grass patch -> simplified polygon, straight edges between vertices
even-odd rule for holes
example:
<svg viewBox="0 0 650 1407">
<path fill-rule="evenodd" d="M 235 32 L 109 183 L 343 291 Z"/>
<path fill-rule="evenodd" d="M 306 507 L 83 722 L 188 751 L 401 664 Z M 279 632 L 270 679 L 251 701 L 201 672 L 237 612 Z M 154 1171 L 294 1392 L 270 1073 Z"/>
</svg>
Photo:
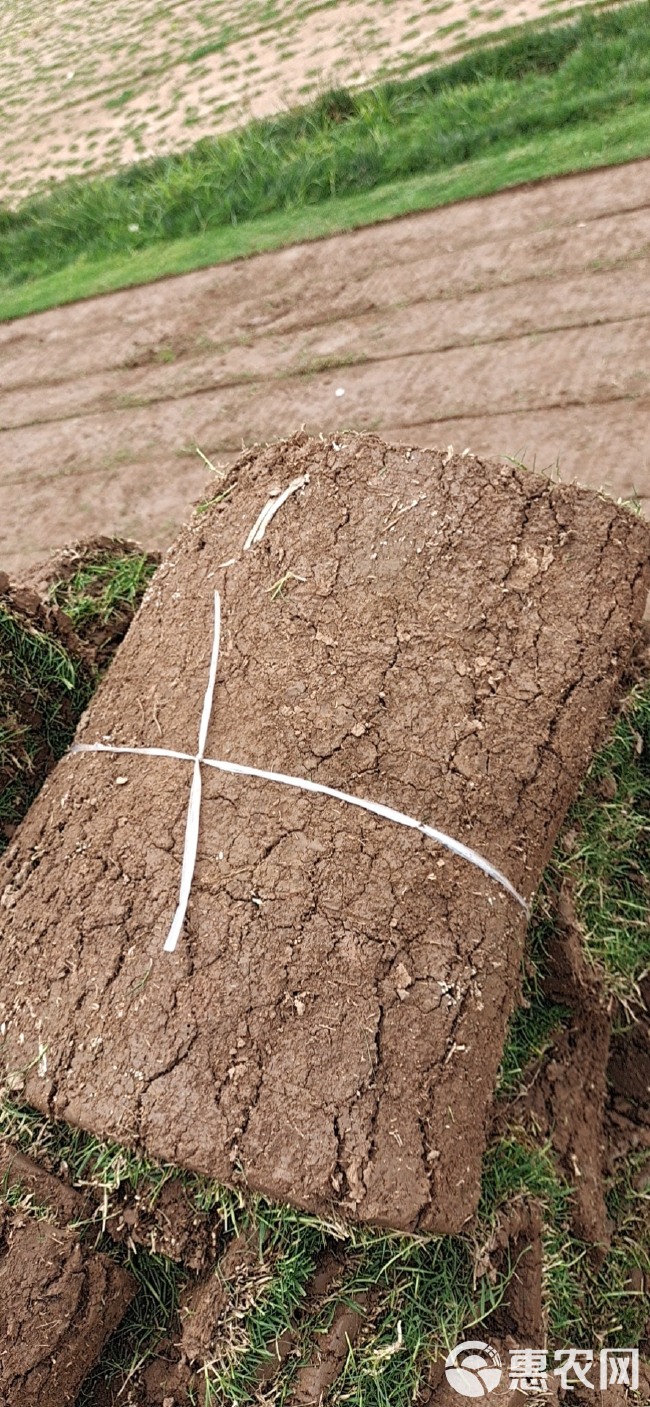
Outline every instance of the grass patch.
<svg viewBox="0 0 650 1407">
<path fill-rule="evenodd" d="M 82 256 L 56 273 L 39 275 L 17 286 L 0 277 L 0 320 L 15 318 L 56 306 L 226 262 L 442 206 L 465 199 L 488 195 L 532 181 L 631 161 L 650 153 L 650 109 L 620 115 L 607 123 L 587 124 L 462 164 L 438 175 L 417 177 L 354 196 L 335 198 L 316 206 L 279 213 L 138 250 L 94 259 Z"/>
<path fill-rule="evenodd" d="M 0 211 L 0 312 L 4 316 L 268 248 L 468 196 L 487 193 L 521 181 L 644 155 L 650 150 L 650 0 L 611 10 L 584 12 L 573 23 L 525 32 L 412 79 L 386 82 L 366 91 L 333 90 L 308 106 L 196 145 L 182 154 L 140 163 L 105 179 L 69 181 L 13 210 Z"/>
<path fill-rule="evenodd" d="M 570 1231 L 572 1190 L 558 1173 L 550 1151 L 534 1145 L 522 1130 L 516 1130 L 489 1147 L 484 1162 L 482 1204 L 484 1217 L 521 1195 L 535 1198 L 543 1214 L 544 1295 L 550 1346 L 565 1347 L 569 1345 L 598 1349 L 602 1345 L 638 1345 L 644 1334 L 648 1311 L 643 1279 L 650 1273 L 650 1198 L 647 1183 L 650 1172 L 650 1155 L 647 1150 L 625 1156 L 607 1181 L 606 1200 L 612 1226 L 612 1241 L 605 1258 L 593 1254 L 593 1247 L 577 1239 Z"/>
<path fill-rule="evenodd" d="M 626 1008 L 635 1006 L 638 982 L 650 966 L 650 687 L 637 688 L 628 698 L 606 745 L 597 755 L 564 827 L 564 841 L 555 850 L 540 899 L 540 923 L 551 923 L 558 887 L 565 878 L 571 880 L 577 917 L 582 928 L 585 954 L 599 969 L 609 990 Z"/>
<path fill-rule="evenodd" d="M 130 102 L 135 95 L 135 90 L 131 88 L 123 90 L 117 97 L 107 99 L 105 105 L 108 110 L 119 110 Z"/>
<path fill-rule="evenodd" d="M 10 603 L 0 603 L 0 851 L 5 848 L 15 826 L 27 810 L 48 772 L 69 746 L 78 720 L 94 690 L 93 674 L 79 658 L 74 658 L 57 638 L 12 609 Z"/>
<path fill-rule="evenodd" d="M 323 1317 L 326 1324 L 340 1303 L 355 1305 L 366 1300 L 361 1333 L 327 1399 L 330 1404 L 356 1403 L 361 1407 L 405 1407 L 414 1401 L 430 1360 L 449 1349 L 455 1341 L 497 1307 L 505 1291 L 508 1275 L 501 1276 L 494 1285 L 484 1277 L 474 1280 L 474 1247 L 467 1238 L 447 1237 L 421 1243 L 408 1238 L 368 1237 L 365 1245 L 348 1253 L 347 1270 L 339 1291 Z M 325 1325 L 312 1318 L 304 1327 L 306 1358 L 317 1334 Z"/>
<path fill-rule="evenodd" d="M 50 598 L 64 610 L 81 641 L 89 643 L 95 651 L 96 666 L 92 666 L 71 648 L 52 630 L 13 609 L 10 596 L 0 603 L 0 853 L 6 846 L 16 825 L 22 819 L 49 771 L 70 746 L 79 719 L 95 689 L 102 668 L 109 662 L 131 619 L 156 565 L 146 554 L 108 549 L 81 560 L 78 569 L 51 587 Z"/>
<path fill-rule="evenodd" d="M 260 1369 L 267 1363 L 275 1341 L 287 1329 L 297 1327 L 297 1349 L 282 1370 L 271 1401 L 282 1403 L 300 1362 L 308 1358 L 315 1335 L 327 1326 L 339 1302 L 354 1303 L 362 1296 L 371 1296 L 362 1337 L 334 1390 L 332 1403 L 354 1400 L 366 1407 L 408 1407 L 429 1357 L 452 1346 L 462 1332 L 483 1319 L 502 1302 L 511 1267 L 493 1282 L 484 1275 L 477 1280 L 474 1272 L 477 1243 L 488 1234 L 497 1211 L 515 1187 L 520 1193 L 528 1164 L 507 1179 L 491 1177 L 486 1183 L 478 1233 L 465 1237 L 415 1238 L 375 1232 L 326 1221 L 237 1192 L 146 1158 L 61 1123 L 52 1123 L 35 1111 L 4 1098 L 0 1105 L 0 1136 L 56 1169 L 66 1168 L 76 1185 L 95 1184 L 110 1198 L 126 1184 L 150 1207 L 168 1178 L 180 1176 L 199 1211 L 218 1211 L 225 1235 L 252 1233 L 258 1244 L 258 1261 L 229 1288 L 227 1309 L 215 1338 L 215 1351 L 205 1375 L 206 1403 L 237 1402 L 241 1406 L 256 1400 Z M 134 1371 L 155 1349 L 175 1310 L 183 1273 L 164 1258 L 137 1252 L 126 1264 L 145 1277 L 145 1287 L 104 1355 L 100 1371 L 105 1375 Z M 332 1247 L 346 1254 L 343 1278 L 324 1308 L 303 1314 L 306 1288 L 320 1256 Z M 148 1285 L 152 1274 L 159 1289 L 153 1296 Z M 400 1350 L 394 1354 L 385 1351 L 400 1338 Z M 81 1397 L 80 1407 L 93 1401 L 88 1394 Z"/>
<path fill-rule="evenodd" d="M 165 1183 L 178 1174 L 176 1169 L 157 1163 L 119 1145 L 97 1139 L 81 1130 L 73 1128 L 62 1122 L 49 1120 L 30 1107 L 6 1099 L 0 1106 L 0 1139 L 29 1154 L 57 1173 L 66 1172 L 76 1187 L 93 1186 L 105 1193 L 105 1205 L 110 1207 L 110 1198 L 121 1188 L 146 1189 L 146 1206 L 153 1206 Z"/>
<path fill-rule="evenodd" d="M 286 1214 L 271 1227 L 264 1226 L 264 1217 L 253 1224 L 258 1233 L 258 1259 L 249 1267 L 247 1275 L 238 1275 L 229 1289 L 227 1308 L 215 1337 L 215 1355 L 204 1374 L 206 1407 L 227 1402 L 243 1403 L 251 1400 L 261 1370 L 268 1361 L 271 1345 L 293 1323 L 306 1292 L 309 1281 L 327 1240 L 325 1229 L 317 1224 L 305 1225 L 299 1216 Z"/>
<path fill-rule="evenodd" d="M 281 1404 L 287 1399 L 295 1375 L 341 1304 L 363 1304 L 363 1330 L 327 1400 L 331 1407 L 353 1401 L 363 1407 L 407 1407 L 422 1382 L 430 1362 L 486 1320 L 504 1300 L 513 1264 L 476 1274 L 477 1259 L 501 1215 L 520 1197 L 533 1198 L 542 1208 L 545 1292 L 551 1347 L 638 1344 L 648 1311 L 640 1277 L 650 1274 L 650 1199 L 644 1187 L 649 1161 L 647 1152 L 632 1154 L 620 1163 L 606 1190 L 613 1231 L 611 1248 L 600 1265 L 591 1248 L 571 1235 L 571 1188 L 558 1173 L 549 1149 L 535 1145 L 528 1134 L 516 1127 L 489 1147 L 484 1162 L 482 1193 L 476 1222 L 465 1236 L 416 1238 L 343 1226 L 232 1191 L 192 1175 L 180 1173 L 199 1210 L 218 1210 L 225 1235 L 252 1234 L 259 1251 L 249 1267 L 234 1278 L 216 1335 L 214 1353 L 204 1372 L 206 1403 L 236 1402 L 242 1405 L 259 1400 L 259 1377 L 278 1337 L 291 1329 L 295 1344 L 265 1401 Z M 126 1183 L 151 1206 L 167 1178 L 180 1176 L 177 1169 L 144 1159 L 5 1100 L 0 1108 L 0 1135 L 56 1167 L 65 1165 L 78 1186 L 90 1181 L 115 1191 Z M 107 1348 L 99 1370 L 102 1377 L 135 1372 L 152 1355 L 174 1318 L 186 1273 L 164 1257 L 114 1248 L 114 1255 L 134 1273 L 141 1286 L 129 1314 Z M 322 1254 L 334 1248 L 342 1259 L 341 1277 L 321 1303 L 311 1308 L 305 1301 L 309 1280 Z M 95 1374 L 84 1390 L 79 1407 L 91 1404 Z"/>
<path fill-rule="evenodd" d="M 585 954 L 599 972 L 606 988 L 629 1016 L 640 1006 L 638 983 L 650 967 L 650 684 L 631 691 L 605 745 L 597 754 L 568 816 L 535 900 L 529 932 L 522 986 L 522 1003 L 511 1020 L 501 1065 L 498 1087 L 502 1096 L 512 1095 L 523 1087 L 527 1067 L 542 1056 L 558 1027 L 566 1022 L 568 1010 L 545 994 L 546 948 L 554 932 L 559 890 L 564 881 L 570 881 Z"/>
<path fill-rule="evenodd" d="M 553 1036 L 568 1017 L 568 1009 L 546 997 L 542 985 L 543 961 L 537 962 L 531 972 L 530 958 L 522 986 L 522 1005 L 516 1010 L 511 1019 L 502 1059 L 498 1083 L 499 1094 L 503 1097 L 512 1096 L 524 1087 L 527 1069 L 539 1060 L 552 1043 Z"/>
<path fill-rule="evenodd" d="M 74 1407 L 95 1407 L 98 1379 L 109 1381 L 117 1376 L 125 1387 L 138 1371 L 151 1357 L 175 1318 L 181 1289 L 188 1277 L 181 1267 L 163 1256 L 137 1249 L 132 1251 L 126 1256 L 108 1242 L 101 1247 L 127 1268 L 137 1283 L 136 1294 L 121 1324 L 110 1340 L 102 1356 L 100 1370 L 93 1371 L 85 1381 Z"/>
<path fill-rule="evenodd" d="M 650 1272 L 650 1197 L 646 1188 L 650 1171 L 650 1156 L 646 1152 L 627 1155 L 607 1182 L 606 1199 L 612 1223 L 612 1238 L 609 1250 L 601 1264 L 590 1247 L 570 1235 L 564 1217 L 546 1218 L 544 1235 L 546 1296 L 550 1339 L 558 1346 L 573 1344 L 588 1347 L 636 1345 L 644 1338 L 647 1322 L 647 1297 L 644 1285 Z"/>
<path fill-rule="evenodd" d="M 650 1277 L 650 1193 L 647 1186 L 650 1173 L 650 1160 L 647 1151 L 634 1153 L 626 1158 L 609 1181 L 606 1197 L 608 1209 L 614 1228 L 611 1250 L 602 1266 L 596 1269 L 589 1261 L 586 1266 L 585 1289 L 581 1305 L 581 1319 L 587 1322 L 594 1342 L 615 1341 L 636 1345 L 647 1333 L 647 1287 Z M 564 1325 L 556 1328 L 563 1332 Z"/>
<path fill-rule="evenodd" d="M 147 553 L 126 554 L 109 551 L 106 555 L 85 562 L 67 579 L 54 584 L 50 592 L 50 598 L 65 611 L 77 632 L 83 636 L 89 625 L 97 622 L 106 625 L 117 612 L 127 608 L 129 615 L 139 603 L 155 568 Z"/>
<path fill-rule="evenodd" d="M 186 63 L 194 63 L 216 52 L 222 52 L 233 42 L 238 38 L 238 31 L 234 26 L 225 24 L 221 29 L 217 37 L 197 47 L 187 55 Z"/>
<path fill-rule="evenodd" d="M 0 1181 L 0 1205 L 22 1215 L 32 1215 L 35 1219 L 55 1223 L 55 1214 L 52 1208 L 38 1202 L 31 1190 L 26 1189 L 17 1182 L 10 1183 L 6 1174 Z"/>
</svg>

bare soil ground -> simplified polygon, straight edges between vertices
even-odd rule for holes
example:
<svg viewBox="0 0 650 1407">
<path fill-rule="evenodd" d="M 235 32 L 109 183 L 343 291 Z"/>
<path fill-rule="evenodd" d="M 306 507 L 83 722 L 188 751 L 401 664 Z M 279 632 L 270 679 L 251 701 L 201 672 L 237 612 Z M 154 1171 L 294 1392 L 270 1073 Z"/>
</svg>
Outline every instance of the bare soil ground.
<svg viewBox="0 0 650 1407">
<path fill-rule="evenodd" d="M 381 74 L 418 70 L 464 41 L 498 34 L 503 27 L 553 12 L 556 17 L 577 7 L 558 0 L 521 0 L 506 8 L 495 0 L 311 0 L 224 0 L 212 5 L 199 0 L 144 0 L 135 8 L 125 0 L 87 5 L 81 0 L 56 0 L 45 13 L 33 0 L 15 0 L 0 11 L 0 50 L 3 56 L 0 128 L 12 135 L 0 151 L 0 199 L 16 202 L 49 180 L 129 164 L 140 157 L 178 151 L 198 139 L 300 102 L 329 86 L 368 83 Z"/>
<path fill-rule="evenodd" d="M 216 463 L 231 463 L 244 445 L 283 436 L 300 427 L 328 434 L 341 427 L 377 430 L 388 439 L 524 459 L 527 464 L 627 497 L 638 491 L 647 511 L 650 501 L 650 375 L 647 354 L 650 315 L 650 161 L 546 183 L 306 244 L 36 315 L 0 327 L 0 563 L 16 574 L 75 535 L 116 532 L 165 548 L 205 485 L 206 471 L 196 444 Z"/>
</svg>

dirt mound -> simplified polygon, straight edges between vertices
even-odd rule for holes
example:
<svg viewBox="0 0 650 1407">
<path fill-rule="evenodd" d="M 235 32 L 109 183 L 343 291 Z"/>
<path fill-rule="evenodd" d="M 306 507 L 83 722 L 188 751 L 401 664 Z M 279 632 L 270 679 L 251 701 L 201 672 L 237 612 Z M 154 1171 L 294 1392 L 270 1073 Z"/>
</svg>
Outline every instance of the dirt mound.
<svg viewBox="0 0 650 1407">
<path fill-rule="evenodd" d="M 10 1189 L 19 1190 L 22 1204 L 31 1199 L 36 1207 L 47 1209 L 51 1217 L 59 1226 L 89 1218 L 92 1214 L 92 1201 L 88 1195 L 84 1196 L 63 1180 L 49 1172 L 37 1162 L 10 1145 L 0 1145 L 0 1187 L 5 1195 Z"/>
<path fill-rule="evenodd" d="M 107 1256 L 86 1251 L 72 1231 L 58 1228 L 43 1220 L 6 1211 L 0 1206 L 0 1400 L 12 1407 L 61 1407 L 74 1403 L 83 1380 L 99 1357 L 103 1345 L 121 1320 L 136 1290 L 130 1276 Z"/>
<path fill-rule="evenodd" d="M 166 1180 L 155 1197 L 145 1197 L 127 1185 L 109 1198 L 100 1180 L 94 1183 L 92 1164 L 87 1168 L 87 1183 L 81 1193 L 65 1177 L 55 1175 L 40 1163 L 9 1144 L 0 1144 L 0 1188 L 20 1190 L 21 1199 L 30 1198 L 37 1207 L 46 1207 L 60 1225 L 81 1221 L 94 1224 L 97 1231 L 106 1232 L 116 1245 L 145 1247 L 149 1251 L 182 1263 L 189 1271 L 200 1272 L 215 1259 L 221 1237 L 217 1218 L 196 1208 L 180 1178 Z"/>
<path fill-rule="evenodd" d="M 367 1297 L 358 1296 L 354 1306 L 340 1305 L 335 1312 L 331 1326 L 322 1336 L 313 1353 L 311 1360 L 298 1371 L 290 1400 L 297 1407 L 309 1407 L 322 1402 L 328 1389 L 336 1380 L 358 1336 L 363 1323 L 363 1313 Z"/>
<path fill-rule="evenodd" d="M 607 1080 L 613 1005 L 596 970 L 587 964 L 569 890 L 566 885 L 559 897 L 555 931 L 547 949 L 543 984 L 546 996 L 565 1007 L 566 1019 L 553 1039 L 551 1048 L 530 1072 L 527 1089 L 514 1100 L 496 1108 L 495 1128 L 520 1121 L 535 1128 L 537 1137 L 551 1143 L 560 1170 L 573 1189 L 573 1230 L 579 1238 L 606 1247 L 608 1240 L 608 1221 L 604 1198 L 603 1181 L 607 1163 L 607 1139 L 605 1125 L 607 1098 Z"/>
<path fill-rule="evenodd" d="M 610 1140 L 623 1149 L 650 1149 L 650 977 L 646 977 L 640 985 L 639 994 L 642 1004 L 641 1010 L 635 1013 L 635 1019 L 624 1024 L 623 1029 L 613 1037 L 608 1071 L 609 1095 L 607 1114 Z"/>
<path fill-rule="evenodd" d="M 476 1206 L 485 1129 L 507 1022 L 516 997 L 525 923 L 524 910 L 499 882 L 419 833 L 325 796 L 204 767 L 201 833 L 188 917 L 176 955 L 161 952 L 177 897 L 191 768 L 178 758 L 79 755 L 64 759 L 4 861 L 2 988 L 7 1067 L 35 1107 L 231 1184 L 243 1176 L 253 1188 L 322 1213 L 334 1204 L 347 1216 L 391 1226 L 447 1232 L 460 1228 Z M 175 748 L 193 756 L 210 655 L 215 587 L 223 599 L 222 648 L 208 755 L 293 775 L 387 804 L 443 829 L 489 859 L 529 899 L 606 719 L 645 604 L 648 562 L 647 525 L 600 496 L 470 457 L 390 448 L 373 436 L 322 442 L 301 437 L 243 457 L 222 499 L 181 535 L 90 709 L 81 734 L 85 742 Z M 242 550 L 270 497 L 294 489 L 251 550 Z"/>
<path fill-rule="evenodd" d="M 216 1219 L 205 1212 L 200 1212 L 193 1204 L 180 1178 L 174 1178 L 166 1181 L 153 1202 L 145 1202 L 128 1188 L 124 1190 L 118 1203 L 114 1197 L 106 1228 L 112 1239 L 118 1243 L 133 1243 L 144 1246 L 154 1253 L 164 1255 L 196 1272 L 200 1271 L 214 1259 L 220 1235 Z M 94 1193 L 99 1204 L 99 1188 Z"/>
</svg>

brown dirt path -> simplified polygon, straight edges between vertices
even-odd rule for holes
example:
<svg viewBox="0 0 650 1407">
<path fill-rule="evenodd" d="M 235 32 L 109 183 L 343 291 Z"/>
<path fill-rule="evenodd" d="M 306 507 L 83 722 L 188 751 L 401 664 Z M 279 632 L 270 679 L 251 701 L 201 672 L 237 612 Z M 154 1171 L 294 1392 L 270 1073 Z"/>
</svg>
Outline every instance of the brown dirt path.
<svg viewBox="0 0 650 1407">
<path fill-rule="evenodd" d="M 377 430 L 388 439 L 525 459 L 525 463 L 628 497 L 635 491 L 650 504 L 650 371 L 647 354 L 650 313 L 650 160 L 522 189 L 221 266 L 37 315 L 0 326 L 0 562 L 16 572 L 74 536 L 117 531 L 165 548 L 205 484 L 206 470 L 194 449 L 197 444 L 216 463 L 231 462 L 245 445 L 290 434 L 302 425 L 315 432 L 348 428 Z"/>
</svg>

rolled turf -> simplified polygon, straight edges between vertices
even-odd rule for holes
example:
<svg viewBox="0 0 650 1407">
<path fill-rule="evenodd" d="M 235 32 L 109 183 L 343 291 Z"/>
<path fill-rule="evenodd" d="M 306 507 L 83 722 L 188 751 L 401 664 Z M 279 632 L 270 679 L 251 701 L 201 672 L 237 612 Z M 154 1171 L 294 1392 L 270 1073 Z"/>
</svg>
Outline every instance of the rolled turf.
<svg viewBox="0 0 650 1407">
<path fill-rule="evenodd" d="M 422 835 L 329 798 L 203 767 L 202 828 L 188 914 L 176 954 L 162 952 L 177 897 L 192 767 L 178 758 L 77 755 L 62 760 L 6 856 L 2 875 L 2 1011 L 7 1071 L 33 1106 L 229 1183 L 236 1181 L 310 1209 L 411 1230 L 456 1231 L 476 1207 L 485 1130 L 509 1015 L 516 1001 L 526 914 L 499 883 Z M 243 456 L 223 495 L 181 535 L 91 707 L 80 735 L 84 741 L 195 751 L 210 656 L 214 589 L 222 595 L 223 637 L 207 755 L 291 774 L 384 803 L 447 832 L 486 856 L 529 900 L 610 712 L 645 602 L 650 554 L 647 525 L 602 496 L 477 458 L 384 446 L 378 438 L 348 435 L 335 442 L 296 439 Z M 262 507 L 298 478 L 304 480 L 274 515 L 261 542 L 243 550 Z"/>
<path fill-rule="evenodd" d="M 79 719 L 98 682 L 100 672 L 107 666 L 126 632 L 160 555 L 145 552 L 136 542 L 117 538 L 97 538 L 71 544 L 31 570 L 27 581 L 17 584 L 0 571 L 0 851 L 5 847 L 52 767 L 69 746 Z"/>
</svg>

